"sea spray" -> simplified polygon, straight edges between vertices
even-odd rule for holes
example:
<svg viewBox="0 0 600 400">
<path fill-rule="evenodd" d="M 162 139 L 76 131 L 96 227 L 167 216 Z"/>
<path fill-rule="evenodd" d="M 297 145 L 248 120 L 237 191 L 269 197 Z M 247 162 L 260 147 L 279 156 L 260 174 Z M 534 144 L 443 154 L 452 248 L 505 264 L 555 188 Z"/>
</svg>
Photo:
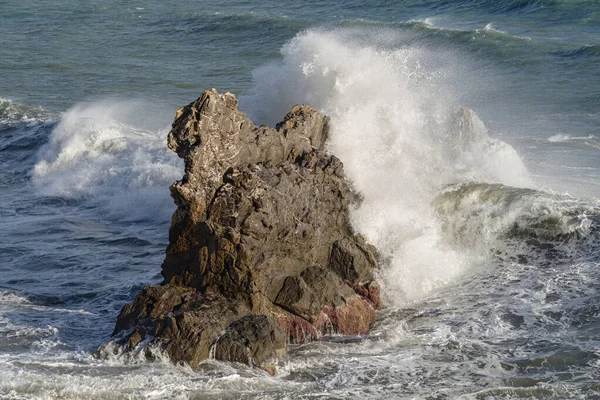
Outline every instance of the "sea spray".
<svg viewBox="0 0 600 400">
<path fill-rule="evenodd" d="M 475 261 L 488 255 L 486 251 L 479 252 L 453 247 L 442 239 L 441 225 L 431 203 L 446 185 L 471 182 L 494 182 L 516 186 L 531 186 L 528 173 L 517 153 L 510 145 L 489 136 L 483 123 L 472 111 L 459 106 L 460 90 L 468 91 L 472 88 L 467 84 L 468 62 L 461 59 L 459 54 L 442 51 L 437 54 L 427 49 L 407 45 L 402 34 L 381 29 L 312 29 L 298 35 L 282 48 L 283 60 L 280 64 L 263 67 L 254 72 L 256 84 L 255 95 L 243 101 L 252 117 L 260 121 L 272 122 L 295 103 L 304 102 L 317 107 L 331 117 L 330 150 L 343 161 L 347 175 L 364 199 L 352 216 L 353 226 L 390 259 L 390 267 L 382 271 L 386 294 L 394 305 L 421 298 L 433 290 L 456 279 L 471 268 Z"/>
<path fill-rule="evenodd" d="M 166 146 L 167 128 L 160 129 L 156 128 L 159 123 L 154 116 L 155 112 L 141 101 L 102 101 L 94 103 L 77 105 L 63 115 L 51 134 L 48 144 L 39 151 L 39 159 L 32 172 L 32 179 L 39 195 L 52 196 L 89 200 L 101 206 L 104 212 L 122 219 L 153 219 L 167 222 L 174 207 L 168 193 L 168 186 L 183 174 L 179 159 Z"/>
</svg>

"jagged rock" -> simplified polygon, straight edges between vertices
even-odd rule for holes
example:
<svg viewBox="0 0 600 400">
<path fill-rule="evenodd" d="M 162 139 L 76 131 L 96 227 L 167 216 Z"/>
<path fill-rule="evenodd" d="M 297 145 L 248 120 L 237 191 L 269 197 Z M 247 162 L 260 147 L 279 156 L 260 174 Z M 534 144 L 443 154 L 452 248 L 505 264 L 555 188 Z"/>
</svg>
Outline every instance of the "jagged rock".
<svg viewBox="0 0 600 400">
<path fill-rule="evenodd" d="M 324 268 L 316 266 L 312 266 L 304 270 L 300 276 L 317 295 L 322 305 L 322 306 L 335 307 L 342 306 L 357 295 L 356 293 L 335 274 Z"/>
<path fill-rule="evenodd" d="M 317 266 L 307 268 L 298 276 L 290 276 L 285 279 L 283 286 L 275 299 L 274 303 L 311 322 L 316 322 L 321 314 L 323 307 L 339 307 L 343 306 L 356 296 L 356 292 L 341 280 L 337 275 L 330 271 Z"/>
<path fill-rule="evenodd" d="M 375 256 L 376 252 L 373 247 L 365 243 L 361 238 L 346 237 L 337 241 L 333 244 L 329 264 L 329 268 L 341 277 L 341 278 L 354 284 L 359 283 L 365 283 L 373 280 L 373 266 L 376 262 Z"/>
<path fill-rule="evenodd" d="M 330 120 L 308 105 L 295 106 L 275 128 L 256 126 L 237 108 L 237 100 L 231 93 L 219 94 L 213 89 L 189 105 L 178 110 L 167 145 L 185 160 L 185 175 L 171 186 L 171 193 L 177 207 L 172 219 L 166 257 L 162 266 L 163 286 L 145 288 L 132 304 L 124 307 L 118 319 L 114 333 L 127 350 L 149 341 L 163 347 L 174 361 L 183 361 L 193 366 L 209 356 L 212 345 L 217 359 L 248 363 L 273 372 L 271 360 L 283 354 L 282 339 L 297 343 L 317 338 L 326 333 L 365 334 L 375 318 L 375 309 L 379 307 L 378 287 L 373 278 L 377 257 L 375 250 L 352 232 L 348 217 L 349 206 L 359 200 L 346 181 L 341 161 L 323 151 Z"/>
<path fill-rule="evenodd" d="M 267 370 L 270 374 L 275 374 L 275 368 L 274 363 L 276 359 L 284 355 L 286 350 L 286 343 L 284 334 L 280 327 L 271 319 L 264 315 L 248 315 L 237 321 L 233 322 L 217 340 L 214 347 L 215 357 L 217 360 L 238 362 L 257 367 Z"/>
<path fill-rule="evenodd" d="M 141 292 L 133 303 L 124 307 L 119 316 L 113 335 L 123 332 L 128 333 L 122 342 L 127 350 L 133 350 L 145 339 L 149 337 L 162 338 L 161 344 L 166 351 L 173 360 L 186 362 L 191 365 L 196 365 L 201 361 L 209 357 L 210 348 L 223 330 L 234 321 L 248 314 L 251 310 L 246 303 L 221 297 L 206 296 L 190 288 L 170 285 L 148 286 Z"/>
<path fill-rule="evenodd" d="M 295 276 L 291 276 L 286 278 L 282 287 L 274 302 L 277 305 L 309 321 L 314 321 L 315 316 L 319 315 L 322 309 L 322 304 L 314 290 L 311 289 L 301 277 Z"/>
</svg>

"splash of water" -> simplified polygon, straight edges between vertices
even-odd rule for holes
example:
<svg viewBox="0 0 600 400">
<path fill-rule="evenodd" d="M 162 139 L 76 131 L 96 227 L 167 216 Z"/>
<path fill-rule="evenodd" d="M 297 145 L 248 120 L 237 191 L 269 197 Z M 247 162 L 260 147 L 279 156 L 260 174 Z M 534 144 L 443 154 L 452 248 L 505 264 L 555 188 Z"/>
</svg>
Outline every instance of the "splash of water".
<svg viewBox="0 0 600 400">
<path fill-rule="evenodd" d="M 391 263 L 381 277 L 390 301 L 400 303 L 419 298 L 456 279 L 468 270 L 483 254 L 453 248 L 442 240 L 441 226 L 431 203 L 447 184 L 472 182 L 494 182 L 516 186 L 531 185 L 527 171 L 516 151 L 508 144 L 489 136 L 483 123 L 472 111 L 459 106 L 462 92 L 474 90 L 468 83 L 468 63 L 458 54 L 442 51 L 437 52 L 406 44 L 408 39 L 396 31 L 359 29 L 311 30 L 300 34 L 283 47 L 283 63 L 262 67 L 255 71 L 256 90 L 253 97 L 242 99 L 253 119 L 273 123 L 295 103 L 302 102 L 315 106 L 331 117 L 330 150 L 342 160 L 349 178 L 365 200 L 352 214 L 353 227 L 379 249 Z"/>
<path fill-rule="evenodd" d="M 50 136 L 49 142 L 40 150 L 39 159 L 32 172 L 32 180 L 39 194 L 43 196 L 53 196 L 91 200 L 105 211 L 124 219 L 157 219 L 167 221 L 174 208 L 168 194 L 168 186 L 182 175 L 180 163 L 175 154 L 168 150 L 165 143 L 167 129 L 154 129 L 144 126 L 144 119 L 150 119 L 152 113 L 140 102 L 107 101 L 76 106 L 64 114 Z"/>
</svg>

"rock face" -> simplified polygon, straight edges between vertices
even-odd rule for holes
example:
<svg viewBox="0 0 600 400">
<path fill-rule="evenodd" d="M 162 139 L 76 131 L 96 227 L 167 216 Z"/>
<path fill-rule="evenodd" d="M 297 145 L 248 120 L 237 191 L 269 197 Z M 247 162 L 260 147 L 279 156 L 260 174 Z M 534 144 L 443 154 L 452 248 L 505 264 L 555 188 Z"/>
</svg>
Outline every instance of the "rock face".
<svg viewBox="0 0 600 400">
<path fill-rule="evenodd" d="M 286 353 L 286 343 L 301 343 L 329 333 L 352 335 L 365 334 L 375 319 L 375 310 L 382 305 L 373 275 L 377 260 L 375 250 L 352 232 L 348 219 L 348 208 L 358 200 L 345 179 L 341 161 L 323 151 L 328 131 L 328 119 L 309 106 L 295 106 L 275 128 L 256 126 L 238 109 L 236 97 L 230 93 L 218 94 L 213 88 L 189 105 L 179 109 L 167 145 L 185 161 L 185 176 L 171 186 L 171 194 L 178 207 L 172 218 L 165 261 L 162 266 L 163 285 L 146 287 L 135 300 L 121 311 L 114 332 L 121 345 L 130 350 L 149 342 L 162 346 L 173 360 L 185 362 L 193 367 L 210 356 L 220 360 L 243 362 L 274 373 L 274 360 Z"/>
</svg>

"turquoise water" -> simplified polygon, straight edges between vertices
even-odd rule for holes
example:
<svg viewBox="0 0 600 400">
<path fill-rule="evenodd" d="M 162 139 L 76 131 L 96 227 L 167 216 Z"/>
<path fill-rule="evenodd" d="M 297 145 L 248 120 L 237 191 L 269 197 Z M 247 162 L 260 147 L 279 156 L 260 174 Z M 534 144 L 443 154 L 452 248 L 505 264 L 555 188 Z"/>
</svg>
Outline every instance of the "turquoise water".
<svg viewBox="0 0 600 400">
<path fill-rule="evenodd" d="M 600 263 L 600 1 L 489 1 L 273 2 L 233 1 L 217 4 L 200 1 L 159 2 L 57 1 L 0 1 L 0 355 L 0 397 L 16 399 L 47 398 L 480 398 L 600 398 L 599 286 Z M 275 378 L 241 366 L 208 361 L 195 370 L 173 365 L 159 353 L 153 363 L 136 354 L 97 359 L 91 354 L 110 338 L 117 312 L 147 284 L 158 283 L 173 205 L 167 187 L 182 175 L 182 163 L 166 147 L 166 134 L 176 110 L 212 87 L 239 95 L 241 108 L 257 123 L 277 123 L 295 103 L 309 103 L 331 116 L 333 129 L 328 148 L 343 160 L 348 177 L 366 200 L 352 215 L 353 225 L 391 261 L 380 273 L 387 304 L 371 334 L 361 338 L 327 337 L 316 343 L 292 348 Z"/>
</svg>

